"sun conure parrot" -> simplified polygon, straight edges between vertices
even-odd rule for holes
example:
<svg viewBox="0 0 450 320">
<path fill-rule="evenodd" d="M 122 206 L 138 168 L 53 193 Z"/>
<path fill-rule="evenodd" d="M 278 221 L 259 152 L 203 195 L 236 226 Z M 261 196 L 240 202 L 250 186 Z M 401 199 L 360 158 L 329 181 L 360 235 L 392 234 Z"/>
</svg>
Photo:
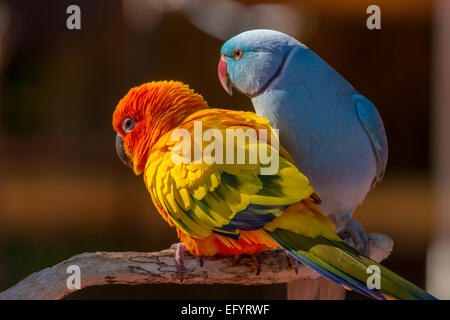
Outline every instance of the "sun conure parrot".
<svg viewBox="0 0 450 320">
<path fill-rule="evenodd" d="M 269 30 L 251 30 L 237 35 L 223 44 L 218 69 L 219 78 L 226 91 L 231 95 L 233 87 L 251 98 L 255 110 L 258 115 L 269 120 L 272 127 L 280 129 L 280 141 L 292 156 L 297 167 L 309 178 L 311 183 L 324 200 L 320 206 L 323 213 L 332 219 L 336 226 L 336 231 L 344 238 L 352 237 L 359 249 L 367 253 L 367 235 L 360 223 L 352 219 L 352 213 L 363 200 L 368 192 L 384 175 L 388 156 L 387 140 L 382 120 L 375 106 L 357 91 L 337 72 L 316 54 L 294 38 L 280 32 Z"/>
<path fill-rule="evenodd" d="M 179 238 L 190 253 L 197 256 L 253 254 L 266 249 L 282 247 L 298 260 L 324 277 L 345 287 L 377 299 L 434 299 L 431 295 L 362 254 L 345 243 L 334 231 L 334 225 L 317 207 L 320 199 L 306 177 L 295 167 L 288 152 L 275 143 L 277 136 L 266 120 L 253 113 L 209 108 L 206 101 L 187 86 L 179 82 L 165 81 L 147 83 L 131 89 L 118 104 L 113 116 L 113 128 L 117 132 L 116 141 L 117 153 L 124 163 L 131 167 L 136 175 L 143 174 L 145 184 L 158 211 L 168 224 L 176 228 Z M 252 129 L 258 134 L 254 142 L 260 151 L 265 149 L 278 160 L 278 170 L 272 174 L 262 174 L 261 169 L 268 165 L 262 162 L 260 152 L 253 164 L 249 161 L 238 164 L 205 161 L 187 163 L 173 160 L 173 153 L 179 152 L 179 132 L 188 133 L 190 137 L 200 121 L 204 133 L 211 128 L 225 137 L 228 129 Z M 381 289 L 370 289 L 366 286 L 367 268 L 372 265 L 380 267 Z M 232 143 L 232 149 L 222 150 L 224 159 L 228 151 L 233 149 L 233 161 L 236 149 L 245 148 L 249 160 L 256 149 L 248 138 L 241 145 Z M 211 144 L 200 142 L 200 148 L 204 152 Z M 179 154 L 187 157 L 192 146 Z M 193 141 L 194 145 L 198 147 L 199 141 Z"/>
</svg>

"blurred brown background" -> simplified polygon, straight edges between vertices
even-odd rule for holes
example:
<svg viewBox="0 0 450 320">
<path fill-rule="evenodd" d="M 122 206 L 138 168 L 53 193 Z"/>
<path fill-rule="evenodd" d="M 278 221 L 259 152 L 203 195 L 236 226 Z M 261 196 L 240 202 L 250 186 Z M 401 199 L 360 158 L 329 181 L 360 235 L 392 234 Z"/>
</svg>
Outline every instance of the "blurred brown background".
<svg viewBox="0 0 450 320">
<path fill-rule="evenodd" d="M 341 1 L 278 1 L 276 6 L 269 1 L 148 0 L 72 1 L 60 0 L 8 0 L 0 3 L 0 292 L 30 274 L 84 251 L 152 251 L 166 248 L 177 240 L 174 232 L 156 213 L 141 177 L 137 177 L 117 159 L 114 147 L 114 135 L 111 125 L 112 113 L 120 98 L 132 87 L 147 81 L 169 79 L 183 81 L 202 94 L 212 106 L 251 110 L 251 102 L 243 95 L 228 96 L 219 83 L 216 72 L 220 47 L 224 40 L 241 31 L 254 28 L 271 28 L 286 32 L 303 42 L 333 66 L 363 94 L 376 104 L 385 123 L 390 149 L 388 168 L 385 178 L 367 198 L 355 214 L 368 231 L 386 233 L 395 240 L 394 253 L 384 264 L 420 286 L 425 286 L 425 264 L 427 247 L 432 238 L 433 201 L 431 183 L 431 62 L 433 3 L 425 0 L 403 1 L 398 0 L 380 1 L 351 0 Z M 285 298 L 286 292 L 284 285 L 253 287 L 221 286 L 189 286 L 166 285 L 132 287 L 112 286 L 82 290 L 68 298 Z M 81 7 L 81 30 L 68 30 L 66 9 L 71 3 Z M 366 9 L 372 3 L 381 7 L 381 30 L 368 30 Z M 360 298 L 350 293 L 349 298 Z"/>
</svg>

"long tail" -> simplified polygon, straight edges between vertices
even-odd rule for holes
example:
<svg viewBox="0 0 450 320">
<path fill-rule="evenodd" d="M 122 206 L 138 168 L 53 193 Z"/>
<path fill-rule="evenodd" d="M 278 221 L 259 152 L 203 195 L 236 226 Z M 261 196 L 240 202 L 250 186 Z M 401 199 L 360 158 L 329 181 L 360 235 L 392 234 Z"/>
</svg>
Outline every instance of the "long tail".
<svg viewBox="0 0 450 320">
<path fill-rule="evenodd" d="M 436 300 L 437 299 L 425 291 L 369 258 L 365 256 L 344 242 L 333 241 L 323 237 L 311 238 L 288 231 L 280 229 L 275 230 L 267 233 L 285 249 L 295 256 L 294 257 L 326 278 L 348 289 L 352 289 L 362 294 L 374 299 Z M 367 271 L 369 266 L 377 266 L 379 269 L 379 288 L 377 288 L 376 281 L 374 289 L 369 289 L 367 283 L 367 279 L 373 274 Z"/>
</svg>

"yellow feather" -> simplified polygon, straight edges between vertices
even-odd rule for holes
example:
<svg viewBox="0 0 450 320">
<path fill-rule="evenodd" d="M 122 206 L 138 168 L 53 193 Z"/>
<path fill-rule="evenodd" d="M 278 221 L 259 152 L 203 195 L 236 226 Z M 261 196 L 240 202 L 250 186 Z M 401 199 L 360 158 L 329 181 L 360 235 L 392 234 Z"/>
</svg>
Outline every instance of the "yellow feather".
<svg viewBox="0 0 450 320">
<path fill-rule="evenodd" d="M 331 240 L 341 241 L 339 237 L 334 232 L 334 228 L 329 228 L 334 224 L 324 224 L 321 220 L 324 216 L 320 218 L 302 202 L 299 202 L 292 205 L 285 210 L 283 214 L 265 225 L 264 229 L 271 231 L 278 229 L 283 229 L 312 238 L 316 238 L 318 236 L 323 236 Z"/>
<path fill-rule="evenodd" d="M 171 132 L 168 132 L 157 141 L 149 158 L 146 166 L 145 181 L 154 198 L 168 214 L 172 219 L 174 224 L 184 233 L 194 238 L 203 239 L 209 236 L 214 230 L 227 224 L 232 220 L 236 213 L 245 210 L 250 204 L 271 205 L 290 205 L 309 197 L 314 191 L 306 177 L 299 172 L 295 166 L 283 157 L 279 157 L 279 170 L 276 175 L 271 177 L 261 176 L 261 167 L 258 150 L 265 147 L 268 151 L 268 155 L 278 151 L 270 146 L 271 139 L 279 139 L 269 135 L 265 141 L 259 141 L 257 145 L 247 140 L 245 146 L 234 146 L 234 156 L 236 160 L 239 150 L 245 149 L 247 164 L 218 164 L 194 163 L 186 164 L 182 163 L 174 164 L 171 157 L 171 148 L 180 142 L 170 140 Z M 275 134 L 268 124 L 268 120 L 260 118 L 253 113 L 215 110 L 198 111 L 186 119 L 181 127 L 192 132 L 193 128 L 193 121 L 201 118 L 204 132 L 210 128 L 218 129 L 225 136 L 226 129 L 233 128 L 245 130 L 249 128 L 271 130 L 271 135 Z M 325 232 L 313 223 L 319 218 L 302 214 L 301 223 L 291 223 L 291 213 L 281 215 L 284 219 L 277 218 L 267 225 L 267 228 L 278 227 L 286 227 L 292 224 L 294 228 L 302 232 L 309 232 L 313 234 Z M 256 156 L 257 163 L 247 163 L 254 151 L 258 152 Z M 224 244 L 231 247 L 237 245 L 236 241 L 227 238 Z M 277 215 L 281 214 L 281 209 L 275 208 L 265 212 L 271 212 Z M 303 223 L 312 225 L 312 231 L 308 229 Z M 223 148 L 224 160 L 226 160 L 226 147 Z M 280 147 L 281 152 L 288 157 L 288 153 Z M 203 148 L 209 145 L 205 142 Z"/>
</svg>

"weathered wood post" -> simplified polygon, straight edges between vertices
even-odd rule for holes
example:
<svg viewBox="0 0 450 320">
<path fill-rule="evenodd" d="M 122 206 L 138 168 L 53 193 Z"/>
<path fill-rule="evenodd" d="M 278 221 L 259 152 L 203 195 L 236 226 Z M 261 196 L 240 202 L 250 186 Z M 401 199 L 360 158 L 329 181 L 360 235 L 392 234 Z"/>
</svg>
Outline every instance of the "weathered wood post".
<svg viewBox="0 0 450 320">
<path fill-rule="evenodd" d="M 318 279 L 310 280 L 300 280 L 291 282 L 287 284 L 287 299 L 290 300 L 345 300 L 345 289 L 323 278 Z"/>
<path fill-rule="evenodd" d="M 433 63 L 432 88 L 432 103 L 433 171 L 433 190 L 435 207 L 434 218 L 433 241 L 428 251 L 427 264 L 427 289 L 435 296 L 442 299 L 450 299 L 450 181 L 450 40 L 450 0 L 435 0 L 434 4 L 433 47 L 432 59 Z"/>
</svg>

